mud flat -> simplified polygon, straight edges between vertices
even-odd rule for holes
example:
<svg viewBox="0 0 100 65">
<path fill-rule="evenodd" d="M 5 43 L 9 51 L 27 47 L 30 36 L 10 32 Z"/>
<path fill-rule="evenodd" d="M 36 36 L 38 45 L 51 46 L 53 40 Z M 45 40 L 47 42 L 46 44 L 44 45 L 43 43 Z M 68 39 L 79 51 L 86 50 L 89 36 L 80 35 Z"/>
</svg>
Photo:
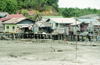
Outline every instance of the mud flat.
<svg viewBox="0 0 100 65">
<path fill-rule="evenodd" d="M 25 42 L 18 40 L 8 40 L 10 41 L 4 40 L 0 40 L 0 65 L 100 65 L 100 42 L 97 41 L 93 42 L 78 42 L 77 44 L 77 48 L 78 48 L 76 51 L 76 45 L 74 40 L 74 42 L 62 41 L 53 41 L 49 40 L 45 42 L 41 42 L 37 41 L 34 42 L 30 41 L 32 42 L 27 41 L 29 42 Z"/>
</svg>

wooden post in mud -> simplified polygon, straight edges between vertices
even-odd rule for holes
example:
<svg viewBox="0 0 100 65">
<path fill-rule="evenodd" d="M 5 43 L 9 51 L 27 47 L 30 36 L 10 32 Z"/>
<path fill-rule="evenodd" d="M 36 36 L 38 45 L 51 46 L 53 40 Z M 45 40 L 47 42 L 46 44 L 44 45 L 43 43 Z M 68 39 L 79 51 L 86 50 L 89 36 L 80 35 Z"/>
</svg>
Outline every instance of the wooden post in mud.
<svg viewBox="0 0 100 65">
<path fill-rule="evenodd" d="M 44 40 L 45 38 L 45 34 L 43 34 L 44 36 Z"/>
<path fill-rule="evenodd" d="M 76 51 L 77 49 L 77 30 L 75 25 L 76 33 Z M 77 21 L 75 20 L 76 25 L 77 25 Z"/>
<path fill-rule="evenodd" d="M 58 34 L 58 40 L 60 40 L 60 34 Z"/>
<path fill-rule="evenodd" d="M 35 32 L 34 34 L 34 40 L 35 38 Z"/>
<path fill-rule="evenodd" d="M 62 39 L 62 33 L 61 35 L 61 41 Z"/>
<path fill-rule="evenodd" d="M 75 22 L 76 26 L 75 24 L 76 34 L 76 60 L 77 58 L 77 28 L 76 30 L 77 25 L 76 27 L 77 23 L 76 14 L 75 15 Z"/>
<path fill-rule="evenodd" d="M 15 34 L 13 32 L 13 38 L 15 41 Z"/>
<path fill-rule="evenodd" d="M 43 39 L 41 37 L 41 33 L 40 35 L 40 39 Z"/>
<path fill-rule="evenodd" d="M 66 41 L 66 29 L 64 27 L 64 41 Z"/>
</svg>

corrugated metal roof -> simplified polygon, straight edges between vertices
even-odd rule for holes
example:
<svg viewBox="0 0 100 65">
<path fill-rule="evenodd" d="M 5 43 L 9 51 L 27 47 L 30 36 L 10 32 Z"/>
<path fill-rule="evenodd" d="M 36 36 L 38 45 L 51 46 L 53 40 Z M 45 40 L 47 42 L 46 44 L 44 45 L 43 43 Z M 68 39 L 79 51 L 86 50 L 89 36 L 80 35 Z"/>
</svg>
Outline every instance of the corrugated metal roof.
<svg viewBox="0 0 100 65">
<path fill-rule="evenodd" d="M 98 22 L 98 20 L 94 19 L 78 19 L 78 21 L 83 22 Z"/>
<path fill-rule="evenodd" d="M 70 24 L 75 22 L 76 20 L 73 18 L 51 18 L 49 19 L 57 23 L 66 23 Z"/>
<path fill-rule="evenodd" d="M 7 14 L 8 18 L 20 18 L 25 17 L 21 14 L 10 14 L 12 15 L 8 14 L 8 16 Z"/>
<path fill-rule="evenodd" d="M 77 21 L 77 22 L 72 23 L 71 25 L 78 25 L 82 23 L 82 22 Z"/>
<path fill-rule="evenodd" d="M 100 26 L 100 22 L 91 22 L 93 25 Z"/>
<path fill-rule="evenodd" d="M 3 27 L 1 20 L 0 22 L 0 27 Z"/>
<path fill-rule="evenodd" d="M 63 16 L 43 16 L 43 18 L 63 18 Z"/>
<path fill-rule="evenodd" d="M 9 20 L 8 20 L 2 23 L 7 24 L 15 24 L 25 19 L 28 19 L 26 18 L 13 18 Z"/>
<path fill-rule="evenodd" d="M 9 14 L 6 12 L 0 12 L 0 17 L 5 17 L 5 15 Z"/>
<path fill-rule="evenodd" d="M 10 19 L 12 18 L 1 18 L 0 21 L 5 21 Z"/>
<path fill-rule="evenodd" d="M 39 26 L 37 27 L 51 27 L 51 24 L 48 22 L 39 22 L 41 21 L 35 23 Z"/>
<path fill-rule="evenodd" d="M 25 18 L 23 15 L 19 14 L 11 14 L 13 15 L 8 14 L 8 16 L 7 14 L 8 18 L 1 18 L 0 20 L 3 21 L 10 20 L 8 19 L 15 18 Z"/>
<path fill-rule="evenodd" d="M 99 15 L 97 14 L 89 14 L 87 15 L 86 15 L 78 17 L 79 19 L 83 19 L 94 18 L 99 18 Z"/>
</svg>

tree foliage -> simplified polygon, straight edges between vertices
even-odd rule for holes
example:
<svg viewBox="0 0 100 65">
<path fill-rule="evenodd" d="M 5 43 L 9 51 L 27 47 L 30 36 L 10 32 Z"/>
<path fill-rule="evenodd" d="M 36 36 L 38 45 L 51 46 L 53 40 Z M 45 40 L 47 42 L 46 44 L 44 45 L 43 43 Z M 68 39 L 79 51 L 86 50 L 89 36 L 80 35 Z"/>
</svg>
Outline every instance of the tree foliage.
<svg viewBox="0 0 100 65">
<path fill-rule="evenodd" d="M 29 16 L 28 18 L 32 20 L 38 21 L 42 20 L 42 14 L 38 12 L 35 12 L 35 14 Z"/>
<path fill-rule="evenodd" d="M 44 9 L 51 9 L 47 6 L 52 6 L 58 11 L 65 17 L 75 17 L 75 13 L 77 17 L 88 14 L 100 14 L 100 10 L 88 8 L 81 9 L 77 8 L 58 8 L 58 1 L 60 0 L 0 0 L 0 11 L 7 12 L 11 14 L 14 13 L 16 13 L 17 10 L 25 9 L 29 10 L 32 9 L 39 10 L 39 12 L 44 11 L 46 10 Z M 26 10 L 24 10 L 25 16 L 28 16 L 25 14 L 28 14 Z"/>
<path fill-rule="evenodd" d="M 0 3 L 0 10 L 3 11 L 10 13 L 15 13 L 18 8 L 18 4 L 16 0 L 1 0 Z"/>
<path fill-rule="evenodd" d="M 98 10 L 94 8 L 95 9 L 87 8 L 82 9 L 76 8 L 61 8 L 59 9 L 60 13 L 63 13 L 61 14 L 65 17 L 75 17 L 76 14 L 77 17 L 82 16 L 88 14 L 100 14 L 100 10 Z"/>
<path fill-rule="evenodd" d="M 21 14 L 25 16 L 25 17 L 29 17 L 29 11 L 26 9 L 21 9 L 19 12 L 19 14 Z"/>
<path fill-rule="evenodd" d="M 5 11 L 9 13 L 14 13 L 18 10 L 23 9 L 35 9 L 40 11 L 46 9 L 43 7 L 49 5 L 55 7 L 57 10 L 58 6 L 58 3 L 57 5 L 58 1 L 59 0 L 0 0 L 0 10 L 4 12 Z"/>
</svg>

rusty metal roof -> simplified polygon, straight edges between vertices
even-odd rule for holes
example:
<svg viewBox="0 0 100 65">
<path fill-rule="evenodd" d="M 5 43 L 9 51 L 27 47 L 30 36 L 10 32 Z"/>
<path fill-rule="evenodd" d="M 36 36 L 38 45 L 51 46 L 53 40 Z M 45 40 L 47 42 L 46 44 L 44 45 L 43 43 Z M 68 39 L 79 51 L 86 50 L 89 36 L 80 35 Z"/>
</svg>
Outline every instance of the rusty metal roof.
<svg viewBox="0 0 100 65">
<path fill-rule="evenodd" d="M 7 14 L 8 18 L 23 18 L 25 17 L 21 14 L 8 14 L 8 16 Z"/>
<path fill-rule="evenodd" d="M 13 18 L 9 20 L 8 20 L 2 23 L 5 24 L 15 24 L 25 19 L 28 19 L 26 18 Z"/>
<path fill-rule="evenodd" d="M 0 21 L 3 21 L 1 22 L 8 20 L 12 18 L 1 18 Z"/>
</svg>

